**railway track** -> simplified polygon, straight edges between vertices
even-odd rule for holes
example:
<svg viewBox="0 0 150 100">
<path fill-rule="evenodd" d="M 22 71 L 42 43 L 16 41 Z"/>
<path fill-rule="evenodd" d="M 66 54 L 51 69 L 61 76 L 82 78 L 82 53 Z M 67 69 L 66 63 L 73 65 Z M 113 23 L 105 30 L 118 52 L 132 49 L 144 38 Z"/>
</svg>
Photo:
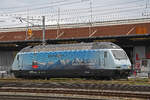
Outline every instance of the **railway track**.
<svg viewBox="0 0 150 100">
<path fill-rule="evenodd" d="M 150 92 L 141 92 L 125 91 L 120 91 L 104 90 L 95 90 L 79 89 L 72 89 L 56 88 L 26 88 L 10 87 L 1 87 L 0 89 L 0 93 L 5 93 L 3 92 L 12 93 L 16 93 L 14 94 L 21 93 L 25 93 L 23 94 L 30 93 L 36 93 L 37 96 L 38 93 L 43 94 L 63 94 L 76 95 L 95 96 L 104 96 L 119 97 L 135 98 L 139 98 L 150 99 Z"/>
<path fill-rule="evenodd" d="M 0 95 L 0 100 L 81 100 L 81 98 L 69 98 L 71 97 L 67 98 L 69 97 L 57 97 L 43 96 L 30 96 L 16 95 Z M 82 100 L 94 100 L 92 99 L 82 98 Z M 97 100 L 105 100 L 103 99 L 94 99 Z"/>
<path fill-rule="evenodd" d="M 0 100 L 59 100 L 60 98 L 59 99 L 55 98 L 45 97 L 36 96 L 38 97 L 34 96 L 24 96 L 14 95 L 16 96 L 12 95 L 0 95 L 1 99 Z M 67 100 L 65 99 L 60 99 L 63 100 Z"/>
<path fill-rule="evenodd" d="M 94 96 L 94 99 L 96 96 L 96 98 L 100 96 L 119 97 L 135 98 L 139 98 L 150 99 L 150 85 L 138 85 L 120 84 L 111 84 L 93 83 L 77 83 L 59 82 L 34 82 L 24 81 L 19 82 L 5 81 L 1 81 L 0 84 L 0 95 L 2 95 L 4 93 L 9 93 L 15 95 L 19 93 L 25 94 L 41 94 L 43 95 L 48 94 L 45 96 L 52 94 L 58 95 L 58 96 L 63 94 L 66 98 L 66 95 L 71 95 L 72 98 L 72 95 L 78 95 L 79 97 L 84 95 L 85 97 L 89 97 Z M 36 96 L 38 95 L 34 95 Z M 67 100 L 69 100 L 68 98 Z"/>
<path fill-rule="evenodd" d="M 0 87 L 18 87 L 22 88 L 26 87 L 37 88 L 41 87 L 39 88 L 60 88 L 75 89 L 86 89 L 91 90 L 95 89 L 102 90 L 108 90 L 123 91 L 133 91 L 146 92 L 150 92 L 150 85 L 137 85 L 121 84 L 101 84 L 103 83 L 99 84 L 93 83 L 94 84 L 90 83 L 75 83 L 59 82 L 0 82 Z"/>
</svg>

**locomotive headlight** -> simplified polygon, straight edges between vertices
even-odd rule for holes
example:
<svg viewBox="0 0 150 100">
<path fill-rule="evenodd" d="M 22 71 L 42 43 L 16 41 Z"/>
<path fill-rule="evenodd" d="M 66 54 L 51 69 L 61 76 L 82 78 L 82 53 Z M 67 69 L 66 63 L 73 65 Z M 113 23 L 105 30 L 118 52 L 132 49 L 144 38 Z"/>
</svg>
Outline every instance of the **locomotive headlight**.
<svg viewBox="0 0 150 100">
<path fill-rule="evenodd" d="M 128 66 L 128 69 L 131 69 L 131 66 Z"/>
</svg>

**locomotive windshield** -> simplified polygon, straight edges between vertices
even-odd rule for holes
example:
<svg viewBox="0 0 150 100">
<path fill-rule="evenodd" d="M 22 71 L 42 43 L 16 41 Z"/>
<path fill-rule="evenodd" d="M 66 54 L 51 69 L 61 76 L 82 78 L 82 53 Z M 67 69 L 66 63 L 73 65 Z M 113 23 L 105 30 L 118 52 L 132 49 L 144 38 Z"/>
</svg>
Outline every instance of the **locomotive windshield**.
<svg viewBox="0 0 150 100">
<path fill-rule="evenodd" d="M 113 54 L 113 55 L 115 58 L 116 59 L 128 59 L 127 55 L 126 54 L 123 50 L 111 50 Z"/>
</svg>

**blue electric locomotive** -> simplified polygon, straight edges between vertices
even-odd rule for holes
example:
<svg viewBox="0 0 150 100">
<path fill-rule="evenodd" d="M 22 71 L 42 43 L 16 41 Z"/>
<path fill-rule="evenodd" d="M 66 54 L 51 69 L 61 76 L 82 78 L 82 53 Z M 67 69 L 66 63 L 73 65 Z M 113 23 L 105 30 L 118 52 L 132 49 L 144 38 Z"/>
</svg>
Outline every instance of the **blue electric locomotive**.
<svg viewBox="0 0 150 100">
<path fill-rule="evenodd" d="M 125 52 L 125 51 L 115 44 L 110 42 L 97 42 L 93 43 L 88 43 L 68 44 L 47 45 L 29 46 L 21 50 L 16 56 L 12 65 L 12 71 L 16 77 L 29 78 L 36 78 L 34 77 L 42 78 L 63 77 L 71 78 L 72 77 L 85 77 L 102 78 L 106 77 L 111 78 L 121 77 L 125 78 L 128 77 L 131 69 L 130 68 L 131 64 L 129 59 Z"/>
</svg>

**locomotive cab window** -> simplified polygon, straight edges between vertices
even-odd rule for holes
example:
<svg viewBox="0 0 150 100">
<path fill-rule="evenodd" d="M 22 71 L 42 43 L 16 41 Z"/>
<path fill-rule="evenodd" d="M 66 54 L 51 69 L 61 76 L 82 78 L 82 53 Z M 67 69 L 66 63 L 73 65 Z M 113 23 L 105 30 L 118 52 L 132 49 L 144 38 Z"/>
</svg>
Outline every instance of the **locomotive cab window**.
<svg viewBox="0 0 150 100">
<path fill-rule="evenodd" d="M 113 54 L 113 55 L 115 58 L 116 59 L 128 59 L 127 55 L 126 54 L 123 50 L 111 50 Z"/>
</svg>

